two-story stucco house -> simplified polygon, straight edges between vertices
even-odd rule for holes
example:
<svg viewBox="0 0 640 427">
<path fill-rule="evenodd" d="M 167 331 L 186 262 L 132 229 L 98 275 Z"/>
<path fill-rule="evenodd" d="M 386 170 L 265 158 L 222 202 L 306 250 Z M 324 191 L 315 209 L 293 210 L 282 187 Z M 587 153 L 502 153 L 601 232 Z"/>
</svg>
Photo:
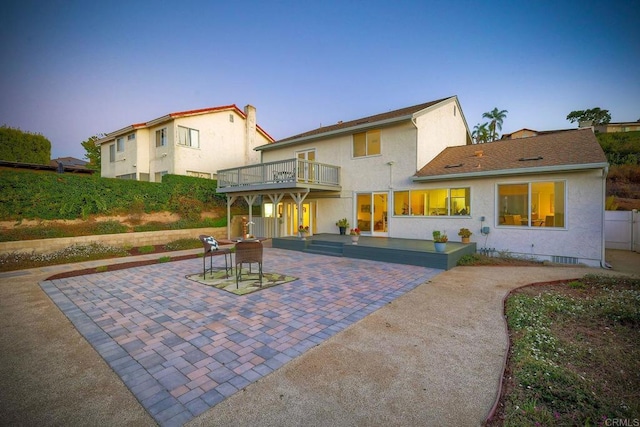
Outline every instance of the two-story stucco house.
<svg viewBox="0 0 640 427">
<path fill-rule="evenodd" d="M 607 166 L 606 159 L 591 129 L 568 131 L 527 138 L 472 145 L 469 130 L 456 96 L 324 127 L 255 148 L 263 154 L 261 163 L 218 171 L 218 191 L 227 194 L 229 204 L 241 196 L 251 204 L 261 202 L 263 207 L 262 232 L 267 237 L 295 236 L 300 225 L 309 226 L 311 233 L 337 233 L 336 221 L 345 217 L 365 235 L 430 240 L 435 229 L 446 233 L 453 242 L 460 239 L 457 234 L 460 228 L 470 228 L 477 247 L 566 263 L 582 263 L 596 267 L 604 262 L 604 207 Z"/>
<path fill-rule="evenodd" d="M 393 214 L 395 204 L 403 205 L 408 202 L 391 198 L 395 189 L 418 188 L 411 176 L 446 147 L 470 144 L 471 137 L 456 96 L 324 127 L 258 147 L 262 155 L 262 164 L 219 171 L 218 191 L 226 193 L 233 199 L 239 196 L 263 196 L 265 215 L 281 219 L 274 234 L 278 236 L 295 235 L 300 222 L 315 233 L 336 231 L 335 222 L 342 217 L 348 217 L 352 227 L 359 227 L 363 233 L 375 236 L 396 236 L 402 234 Z M 443 211 L 451 194 L 442 194 L 430 201 L 429 207 Z"/>
<path fill-rule="evenodd" d="M 260 155 L 254 148 L 275 141 L 256 122 L 256 109 L 248 104 L 242 112 L 236 105 L 218 107 L 172 113 L 144 123 L 134 124 L 110 133 L 96 142 L 101 148 L 101 177 L 130 179 L 155 182 L 161 182 L 163 175 L 168 173 L 209 178 L 215 177 L 217 170 L 241 164 L 250 164 L 260 161 Z"/>
</svg>

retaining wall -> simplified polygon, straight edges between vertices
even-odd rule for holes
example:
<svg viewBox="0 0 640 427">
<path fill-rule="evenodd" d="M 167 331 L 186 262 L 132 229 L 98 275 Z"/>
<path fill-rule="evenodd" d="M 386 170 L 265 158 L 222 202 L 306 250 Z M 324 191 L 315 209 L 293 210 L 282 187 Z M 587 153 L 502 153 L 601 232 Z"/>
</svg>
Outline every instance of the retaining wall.
<svg viewBox="0 0 640 427">
<path fill-rule="evenodd" d="M 217 239 L 226 239 L 227 235 L 227 227 L 221 227 L 219 228 L 207 228 L 142 232 L 85 236 L 62 238 L 29 240 L 9 242 L 0 242 L 0 253 L 24 252 L 49 253 L 71 246 L 75 244 L 84 245 L 94 242 L 117 247 L 127 246 L 136 247 L 148 245 L 162 245 L 179 239 L 188 238 L 197 238 L 200 234 L 204 234 L 213 236 Z"/>
</svg>

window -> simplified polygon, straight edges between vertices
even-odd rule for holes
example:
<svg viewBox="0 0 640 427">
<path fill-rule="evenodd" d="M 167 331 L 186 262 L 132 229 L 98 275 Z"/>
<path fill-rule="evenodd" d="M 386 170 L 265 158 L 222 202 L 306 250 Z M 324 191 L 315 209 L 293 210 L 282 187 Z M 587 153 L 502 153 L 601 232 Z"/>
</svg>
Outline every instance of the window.
<svg viewBox="0 0 640 427">
<path fill-rule="evenodd" d="M 133 140 L 135 139 L 135 135 L 133 132 L 131 135 L 130 133 L 127 137 L 127 140 Z"/>
<path fill-rule="evenodd" d="M 398 191 L 394 192 L 394 215 L 431 216 L 449 216 L 470 215 L 470 188 L 451 188 L 449 189 L 441 189 Z"/>
<path fill-rule="evenodd" d="M 154 182 L 162 182 L 162 178 L 163 176 L 168 174 L 168 171 L 165 170 L 165 171 L 156 172 L 154 175 Z"/>
<path fill-rule="evenodd" d="M 536 182 L 498 185 L 498 192 L 497 209 L 498 215 L 497 222 L 499 226 L 514 227 L 546 227 L 565 228 L 565 205 L 566 185 L 565 181 L 552 181 L 550 182 Z"/>
<path fill-rule="evenodd" d="M 118 138 L 117 137 L 116 144 L 117 148 L 117 152 L 124 152 L 124 138 L 122 137 Z"/>
<path fill-rule="evenodd" d="M 195 148 L 199 148 L 199 131 L 194 129 L 178 126 L 178 144 L 186 146 Z"/>
<path fill-rule="evenodd" d="M 159 130 L 158 129 L 155 133 L 156 137 L 156 147 L 163 147 L 167 145 L 167 128 L 163 128 Z"/>
<path fill-rule="evenodd" d="M 192 171 L 188 170 L 186 172 L 187 177 L 188 176 L 210 179 L 211 178 L 211 174 L 207 172 Z"/>
<path fill-rule="evenodd" d="M 125 174 L 116 176 L 117 179 L 131 180 L 135 180 L 136 178 L 136 174 L 134 173 L 130 173 L 132 174 Z"/>
<path fill-rule="evenodd" d="M 234 121 L 234 116 L 233 114 L 229 114 L 229 122 L 233 123 Z"/>
<path fill-rule="evenodd" d="M 109 147 L 109 159 L 110 163 L 114 163 L 115 161 L 116 153 L 115 148 L 115 144 L 110 144 Z"/>
<path fill-rule="evenodd" d="M 359 133 L 353 135 L 353 157 L 363 157 L 381 154 L 381 149 L 380 130 L 373 130 L 370 131 Z"/>
</svg>

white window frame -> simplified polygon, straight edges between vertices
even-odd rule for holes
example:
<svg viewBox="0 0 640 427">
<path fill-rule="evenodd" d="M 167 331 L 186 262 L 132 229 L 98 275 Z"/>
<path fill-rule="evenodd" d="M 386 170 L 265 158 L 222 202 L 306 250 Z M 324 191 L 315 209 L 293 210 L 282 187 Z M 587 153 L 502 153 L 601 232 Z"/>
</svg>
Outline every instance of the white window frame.
<svg viewBox="0 0 640 427">
<path fill-rule="evenodd" d="M 110 163 L 115 163 L 116 158 L 116 154 L 115 143 L 111 144 L 109 144 L 109 159 Z"/>
<path fill-rule="evenodd" d="M 177 126 L 178 137 L 177 139 L 178 145 L 194 148 L 200 148 L 199 135 L 199 130 L 182 126 Z"/>
<path fill-rule="evenodd" d="M 155 131 L 155 136 L 156 134 L 155 140 L 156 148 L 165 147 L 166 147 L 167 143 L 167 128 L 165 127 L 166 128 L 162 128 Z"/>
<path fill-rule="evenodd" d="M 391 203 L 392 216 L 395 217 L 406 218 L 407 216 L 411 217 L 430 218 L 460 218 L 471 217 L 471 212 L 473 212 L 472 200 L 473 200 L 471 186 L 453 186 L 451 187 L 425 188 L 400 189 L 392 191 L 392 199 Z M 446 191 L 447 194 L 445 198 L 447 204 L 446 208 L 446 213 L 434 215 L 430 213 L 424 214 L 414 214 L 412 211 L 411 201 L 412 197 L 411 192 L 424 192 L 426 191 Z M 469 202 L 468 209 L 470 211 L 463 214 L 452 214 L 452 201 L 451 190 L 460 190 L 462 189 L 467 190 L 469 197 Z M 396 193 L 404 193 L 404 192 L 408 193 L 409 202 L 406 209 L 407 213 L 406 214 L 400 213 L 401 214 L 396 213 L 395 206 Z M 428 207 L 433 210 L 437 208 Z M 466 211 L 467 206 L 463 207 Z"/>
<path fill-rule="evenodd" d="M 568 208 L 568 181 L 565 179 L 542 179 L 540 180 L 533 180 L 495 183 L 495 193 L 496 197 L 495 204 L 495 215 L 494 220 L 495 226 L 505 229 L 526 229 L 549 230 L 568 230 L 568 216 L 567 212 Z M 564 187 L 563 202 L 563 211 L 561 212 L 563 216 L 563 226 L 539 226 L 534 223 L 532 218 L 532 185 L 540 183 L 558 183 L 562 182 Z M 528 213 L 527 211 L 528 224 L 514 225 L 500 224 L 500 217 L 503 212 L 500 197 L 500 186 L 505 186 L 508 185 L 527 185 L 527 199 Z M 554 213 L 558 210 L 554 204 Z M 542 221 L 539 217 L 537 221 Z M 539 205 L 538 210 L 539 213 Z"/>
<path fill-rule="evenodd" d="M 125 142 L 124 137 L 120 137 L 116 139 L 116 149 L 118 153 L 124 152 L 125 150 Z"/>
<path fill-rule="evenodd" d="M 370 157 L 379 156 L 382 154 L 382 133 L 380 129 L 372 129 L 362 132 L 357 132 L 352 135 L 352 143 L 351 147 L 352 151 L 352 159 L 358 159 Z M 364 133 L 365 139 L 365 154 L 357 156 L 355 152 L 355 140 L 356 136 Z M 379 133 L 378 134 L 379 144 L 380 148 L 379 153 L 375 153 L 371 154 L 369 146 L 370 144 L 369 139 L 369 135 L 375 132 Z"/>
</svg>

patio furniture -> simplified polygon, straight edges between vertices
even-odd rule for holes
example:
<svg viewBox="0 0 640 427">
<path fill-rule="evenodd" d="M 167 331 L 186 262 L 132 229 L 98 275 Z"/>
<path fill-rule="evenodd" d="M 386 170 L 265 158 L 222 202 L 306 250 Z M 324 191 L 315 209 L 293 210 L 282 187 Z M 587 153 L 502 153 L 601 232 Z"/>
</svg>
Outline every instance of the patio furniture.
<svg viewBox="0 0 640 427">
<path fill-rule="evenodd" d="M 242 279 L 242 267 L 244 263 L 248 263 L 250 274 L 251 272 L 251 264 L 255 263 L 258 264 L 258 270 L 260 287 L 262 287 L 263 271 L 262 267 L 263 259 L 263 244 L 259 241 L 241 241 L 236 244 L 235 249 L 236 285 L 238 289 L 239 283 Z"/>
<path fill-rule="evenodd" d="M 225 258 L 225 270 L 226 278 L 229 278 L 229 276 L 232 271 L 232 253 L 230 249 L 226 248 L 219 248 L 218 242 L 211 236 L 204 235 L 200 235 L 199 238 L 203 244 L 204 249 L 203 262 L 203 278 L 206 279 L 206 274 L 207 270 L 206 265 L 206 259 L 208 254 L 210 260 L 209 273 L 213 274 L 212 258 L 214 253 L 222 253 Z M 227 260 L 227 256 L 229 257 Z"/>
</svg>

